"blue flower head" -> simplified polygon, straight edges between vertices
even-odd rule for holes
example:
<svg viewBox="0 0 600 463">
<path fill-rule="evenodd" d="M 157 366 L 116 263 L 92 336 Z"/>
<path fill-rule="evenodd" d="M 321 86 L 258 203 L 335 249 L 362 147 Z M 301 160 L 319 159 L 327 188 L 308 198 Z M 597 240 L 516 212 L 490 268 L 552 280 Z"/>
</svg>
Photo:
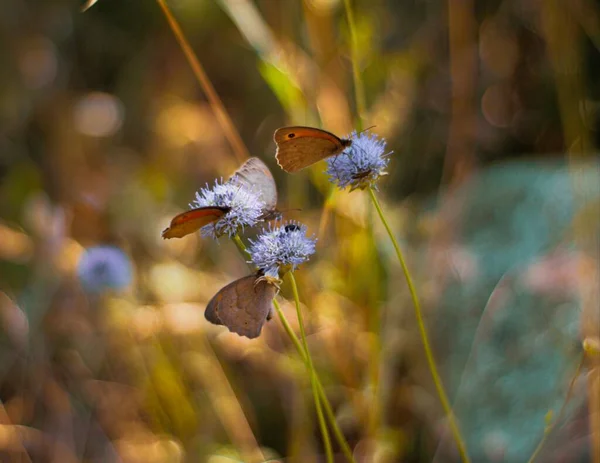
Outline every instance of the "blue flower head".
<svg viewBox="0 0 600 463">
<path fill-rule="evenodd" d="M 250 240 L 251 245 L 248 250 L 250 254 L 252 263 L 268 278 L 279 279 L 287 271 L 296 269 L 298 265 L 306 261 L 315 251 L 316 238 L 306 236 L 307 226 L 294 222 L 288 222 L 273 226 L 269 225 L 255 240 Z"/>
<path fill-rule="evenodd" d="M 225 207 L 230 208 L 228 212 L 215 222 L 207 225 L 201 228 L 201 233 L 203 237 L 208 237 L 217 238 L 223 235 L 233 236 L 243 229 L 247 226 L 253 226 L 260 220 L 265 208 L 265 204 L 257 193 L 241 187 L 230 182 L 224 182 L 215 181 L 213 189 L 207 186 L 196 193 L 196 198 L 194 202 L 189 205 L 193 208 L 211 206 Z"/>
<path fill-rule="evenodd" d="M 78 265 L 77 272 L 83 286 L 88 292 L 95 293 L 100 293 L 109 290 L 119 290 L 123 289 L 129 285 L 132 279 L 133 270 L 131 262 L 128 256 L 120 249 L 113 246 L 104 245 L 100 246 L 91 247 L 85 250 L 80 259 Z"/>
<path fill-rule="evenodd" d="M 363 189 L 374 185 L 381 175 L 386 175 L 385 169 L 390 161 L 388 157 L 391 152 L 386 152 L 386 143 L 384 139 L 380 139 L 376 135 L 365 132 L 358 134 L 354 131 L 349 137 L 352 141 L 351 145 L 338 155 L 327 159 L 328 167 L 327 172 L 331 181 L 343 189 L 350 185 L 350 191 L 358 188 Z"/>
</svg>

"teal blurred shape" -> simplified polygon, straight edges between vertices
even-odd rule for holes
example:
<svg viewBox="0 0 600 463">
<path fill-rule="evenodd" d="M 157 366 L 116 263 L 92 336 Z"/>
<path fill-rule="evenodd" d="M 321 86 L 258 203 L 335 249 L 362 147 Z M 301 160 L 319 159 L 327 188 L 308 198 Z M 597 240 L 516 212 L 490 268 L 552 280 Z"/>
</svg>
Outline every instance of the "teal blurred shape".
<svg viewBox="0 0 600 463">
<path fill-rule="evenodd" d="M 582 354 L 579 318 L 582 309 L 577 290 L 574 272 L 578 258 L 595 249 L 579 249 L 574 241 L 573 220 L 582 209 L 600 201 L 600 164 L 595 157 L 590 163 L 572 166 L 562 162 L 515 162 L 491 167 L 478 174 L 448 201 L 456 211 L 453 244 L 465 250 L 474 259 L 476 271 L 468 278 L 446 277 L 441 295 L 435 307 L 436 319 L 432 327 L 437 344 L 438 359 L 473 462 L 526 462 L 543 436 L 545 424 L 544 417 L 550 409 L 556 414 L 561 406 Z M 538 461 L 551 462 L 558 458 L 557 446 L 565 446 L 588 434 L 585 416 L 585 392 L 584 388 L 576 391 L 569 408 L 571 418 L 581 416 L 556 430 Z M 451 439 L 445 434 L 444 444 L 438 451 L 435 461 L 452 461 Z M 586 445 L 582 445 L 568 454 L 567 462 L 587 461 Z M 597 240 L 599 223 L 592 223 Z"/>
</svg>

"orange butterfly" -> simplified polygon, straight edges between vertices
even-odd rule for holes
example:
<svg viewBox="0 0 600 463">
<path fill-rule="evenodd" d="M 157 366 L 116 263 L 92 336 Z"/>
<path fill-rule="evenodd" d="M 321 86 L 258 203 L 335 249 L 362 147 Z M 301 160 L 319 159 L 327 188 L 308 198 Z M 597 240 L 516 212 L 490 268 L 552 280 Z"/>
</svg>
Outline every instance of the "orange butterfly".
<svg viewBox="0 0 600 463">
<path fill-rule="evenodd" d="M 231 209 L 228 207 L 224 207 L 209 206 L 205 207 L 197 208 L 181 213 L 173 218 L 169 226 L 162 233 L 163 239 L 180 238 L 197 231 L 202 227 L 218 220 Z"/>
<path fill-rule="evenodd" d="M 228 183 L 244 188 L 250 191 L 256 191 L 261 199 L 265 204 L 265 209 L 262 216 L 262 220 L 269 220 L 280 215 L 276 208 L 277 202 L 277 191 L 273 177 L 267 166 L 259 159 L 254 157 L 245 162 L 229 179 Z M 168 227 L 162 232 L 163 239 L 180 238 L 197 231 L 204 226 L 217 221 L 231 210 L 231 207 L 205 206 L 184 212 L 174 217 Z"/>
<path fill-rule="evenodd" d="M 329 132 L 315 128 L 298 126 L 278 128 L 274 133 L 274 140 L 277 146 L 276 157 L 279 166 L 285 171 L 289 173 L 293 173 L 305 168 L 319 161 L 341 153 L 346 148 L 352 145 L 352 141 L 348 139 L 342 139 Z"/>
</svg>

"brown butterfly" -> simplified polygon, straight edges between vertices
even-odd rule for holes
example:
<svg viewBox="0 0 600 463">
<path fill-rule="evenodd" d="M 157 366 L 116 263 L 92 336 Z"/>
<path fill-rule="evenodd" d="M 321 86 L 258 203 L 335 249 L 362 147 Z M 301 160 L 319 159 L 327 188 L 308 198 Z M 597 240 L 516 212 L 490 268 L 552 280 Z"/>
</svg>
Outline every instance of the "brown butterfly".
<svg viewBox="0 0 600 463">
<path fill-rule="evenodd" d="M 280 217 L 281 213 L 276 208 L 278 200 L 276 185 L 272 174 L 263 161 L 258 158 L 254 157 L 244 163 L 234 174 L 228 181 L 228 182 L 246 189 L 257 193 L 259 197 L 265 204 L 265 209 L 261 220 L 269 220 Z"/>
<path fill-rule="evenodd" d="M 276 157 L 279 166 L 288 173 L 294 173 L 319 161 L 341 153 L 346 148 L 352 145 L 352 141 L 348 139 L 341 139 L 335 135 L 329 132 L 315 128 L 298 126 L 278 128 L 274 133 L 274 140 L 277 146 Z"/>
<path fill-rule="evenodd" d="M 230 331 L 249 338 L 255 338 L 259 336 L 265 322 L 271 318 L 273 309 L 272 302 L 277 292 L 277 288 L 259 275 L 249 275 L 233 282 L 221 289 L 208 303 L 205 312 L 205 318 L 213 324 L 226 326 Z"/>
<path fill-rule="evenodd" d="M 281 216 L 276 208 L 277 202 L 277 192 L 275 182 L 271 173 L 268 168 L 260 159 L 253 157 L 244 163 L 229 179 L 228 183 L 256 192 L 265 204 L 262 220 L 269 220 Z M 168 227 L 162 232 L 163 239 L 180 238 L 197 231 L 204 226 L 217 221 L 231 209 L 229 207 L 205 206 L 184 212 L 174 217 Z"/>
</svg>

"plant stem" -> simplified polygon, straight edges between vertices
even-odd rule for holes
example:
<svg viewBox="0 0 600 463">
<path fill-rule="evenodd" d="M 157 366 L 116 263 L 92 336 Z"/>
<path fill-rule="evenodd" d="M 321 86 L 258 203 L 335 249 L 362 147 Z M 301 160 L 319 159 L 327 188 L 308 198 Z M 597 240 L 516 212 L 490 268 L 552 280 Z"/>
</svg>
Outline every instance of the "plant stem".
<svg viewBox="0 0 600 463">
<path fill-rule="evenodd" d="M 356 463 L 352 454 L 352 452 L 339 427 L 333 410 L 318 376 L 317 375 L 316 380 L 317 388 L 323 404 L 327 417 L 329 420 L 335 436 L 344 454 L 349 462 Z M 285 330 L 308 369 L 308 362 L 305 353 L 299 340 L 290 325 L 278 302 L 274 299 L 273 303 L 279 318 Z"/>
<path fill-rule="evenodd" d="M 326 415 L 329 421 L 335 437 L 349 463 L 356 463 L 349 445 L 340 429 L 331 405 L 319 378 L 315 373 L 314 377 L 319 396 Z M 291 327 L 277 300 L 273 299 L 273 304 L 276 310 L 278 316 L 287 334 L 305 365 L 307 369 L 310 369 L 307 356 L 298 338 Z M 233 240 L 241 253 L 245 258 L 249 258 L 249 254 L 244 244 L 239 235 L 234 235 Z"/>
<path fill-rule="evenodd" d="M 441 403 L 444 410 L 461 458 L 464 463 L 470 462 L 465 443 L 460 432 L 458 424 L 453 413 L 439 374 L 423 318 L 420 303 L 408 268 L 399 245 L 384 215 L 373 189 L 369 186 L 368 190 L 372 201 L 385 228 L 391 240 L 404 274 L 412 300 L 419 330 L 429 369 L 431 374 Z"/>
<path fill-rule="evenodd" d="M 250 255 L 245 245 L 239 236 L 238 234 L 234 235 L 233 240 L 236 245 L 238 249 L 246 259 L 250 259 Z"/>
<path fill-rule="evenodd" d="M 563 403 L 556 418 L 545 428 L 544 435 L 528 461 L 528 463 L 533 463 L 540 452 L 547 439 L 555 427 L 557 423 L 559 423 L 566 409 L 566 407 L 572 395 L 574 385 L 584 365 L 586 353 L 584 351 L 573 376 L 571 380 Z"/>
<path fill-rule="evenodd" d="M 322 436 L 326 454 L 326 459 L 327 463 L 333 463 L 333 455 L 329 433 L 325 422 L 321 405 L 321 401 L 318 392 L 315 379 L 316 377 L 316 373 L 310 352 L 308 347 L 299 297 L 297 285 L 293 272 L 289 272 L 289 278 L 291 283 L 295 304 L 300 330 L 303 345 L 306 356 L 306 361 L 311 379 L 311 387 L 315 404 L 319 424 Z"/>
<path fill-rule="evenodd" d="M 248 151 L 215 89 L 179 25 L 169 8 L 165 0 L 157 0 L 157 1 L 163 12 L 175 37 L 187 59 L 191 67 L 193 72 L 204 92 L 226 137 L 229 142 L 238 161 L 242 162 L 251 156 Z"/>
<path fill-rule="evenodd" d="M 357 115 L 356 126 L 357 133 L 363 130 L 363 118 L 366 106 L 364 86 L 360 75 L 358 45 L 358 36 L 357 34 L 353 11 L 351 5 L 351 0 L 344 0 L 351 42 L 351 57 L 355 94 Z"/>
<path fill-rule="evenodd" d="M 378 297 L 372 297 L 370 293 L 371 306 L 369 310 L 367 319 L 368 329 L 372 335 L 371 338 L 369 358 L 369 369 L 371 396 L 371 404 L 369 408 L 368 430 L 369 434 L 372 439 L 377 439 L 380 432 L 384 424 L 383 415 L 383 402 L 381 381 L 388 376 L 384 373 L 383 355 L 384 331 L 382 328 L 382 321 L 385 316 L 383 306 L 380 302 Z M 373 254 L 376 254 L 376 241 L 374 231 L 374 214 L 372 208 L 368 208 L 366 229 L 369 239 L 369 246 L 372 247 Z M 372 452 L 376 452 L 376 446 L 371 446 Z M 371 457 L 374 458 L 374 453 L 370 453 Z"/>
</svg>

